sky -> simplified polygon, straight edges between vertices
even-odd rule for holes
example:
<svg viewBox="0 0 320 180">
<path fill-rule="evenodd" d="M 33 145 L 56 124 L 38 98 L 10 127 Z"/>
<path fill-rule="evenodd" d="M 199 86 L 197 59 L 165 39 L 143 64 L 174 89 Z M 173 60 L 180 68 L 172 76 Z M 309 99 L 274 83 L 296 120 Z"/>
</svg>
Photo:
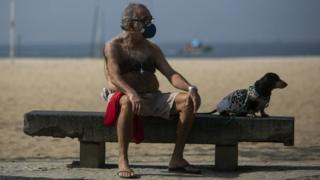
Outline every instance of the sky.
<svg viewBox="0 0 320 180">
<path fill-rule="evenodd" d="M 98 20 L 102 30 L 101 41 L 107 41 L 121 32 L 120 25 L 121 12 L 126 7 L 129 2 L 140 2 L 144 4 L 148 7 L 155 18 L 155 24 L 157 27 L 157 33 L 153 41 L 163 43 L 185 42 L 195 38 L 201 39 L 205 42 L 234 43 L 250 43 L 254 42 L 263 43 L 277 42 L 290 43 L 305 43 L 320 42 L 320 0 L 146 0 L 142 1 L 116 0 L 16 0 L 16 31 L 17 41 L 22 44 L 70 44 L 91 43 L 94 38 L 95 26 L 95 11 L 99 5 L 102 14 Z M 0 45 L 9 43 L 9 16 L 10 12 L 9 8 L 10 0 L 0 0 Z"/>
</svg>

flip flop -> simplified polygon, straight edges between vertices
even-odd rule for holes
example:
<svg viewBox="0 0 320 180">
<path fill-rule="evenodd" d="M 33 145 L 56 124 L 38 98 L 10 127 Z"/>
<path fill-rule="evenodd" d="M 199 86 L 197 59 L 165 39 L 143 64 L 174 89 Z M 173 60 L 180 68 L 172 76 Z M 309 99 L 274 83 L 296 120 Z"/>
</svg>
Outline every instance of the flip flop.
<svg viewBox="0 0 320 180">
<path fill-rule="evenodd" d="M 137 173 L 136 175 L 132 169 L 128 169 L 126 170 L 118 171 L 117 173 L 118 177 L 126 179 L 136 179 L 140 177 L 139 175 L 138 177 Z M 126 175 L 123 175 L 124 174 Z M 127 175 L 129 176 L 126 176 Z"/>
<path fill-rule="evenodd" d="M 201 170 L 196 167 L 192 165 L 188 165 L 181 167 L 169 168 L 167 169 L 171 172 L 187 173 L 192 174 L 201 174 Z"/>
</svg>

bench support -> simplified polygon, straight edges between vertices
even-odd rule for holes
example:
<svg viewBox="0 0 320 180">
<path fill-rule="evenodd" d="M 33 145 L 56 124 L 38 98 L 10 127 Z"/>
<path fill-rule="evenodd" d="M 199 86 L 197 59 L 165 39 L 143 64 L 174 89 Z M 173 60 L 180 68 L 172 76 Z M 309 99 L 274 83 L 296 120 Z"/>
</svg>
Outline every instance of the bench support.
<svg viewBox="0 0 320 180">
<path fill-rule="evenodd" d="M 80 141 L 80 167 L 91 168 L 101 168 L 105 166 L 105 142 L 92 142 Z"/>
<path fill-rule="evenodd" d="M 233 171 L 237 169 L 238 163 L 238 144 L 234 144 L 236 145 L 216 145 L 215 152 L 215 166 L 217 170 L 228 171 Z"/>
</svg>

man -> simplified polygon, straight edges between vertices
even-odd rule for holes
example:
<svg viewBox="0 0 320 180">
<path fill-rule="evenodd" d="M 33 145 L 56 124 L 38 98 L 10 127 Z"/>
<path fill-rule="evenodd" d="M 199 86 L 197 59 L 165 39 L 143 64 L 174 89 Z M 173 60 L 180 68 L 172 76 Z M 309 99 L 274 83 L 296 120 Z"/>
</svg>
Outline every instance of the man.
<svg viewBox="0 0 320 180">
<path fill-rule="evenodd" d="M 120 109 L 117 121 L 117 130 L 119 150 L 118 168 L 120 177 L 135 177 L 136 175 L 133 170 L 129 168 L 128 152 L 129 142 L 132 136 L 133 120 L 134 115 L 147 116 L 151 115 L 169 119 L 170 113 L 179 113 L 179 120 L 177 130 L 176 144 L 169 164 L 169 171 L 181 170 L 191 173 L 200 173 L 199 169 L 192 166 L 183 158 L 183 152 L 186 140 L 193 123 L 194 117 L 194 113 L 198 110 L 201 101 L 196 87 L 192 85 L 171 67 L 166 60 L 159 47 L 146 39 L 154 36 L 156 30 L 155 26 L 152 22 L 153 18 L 150 12 L 144 5 L 131 3 L 125 9 L 122 15 L 121 27 L 123 31 L 122 33 L 107 43 L 104 50 L 106 67 L 105 69 L 110 93 L 106 98 L 110 100 L 115 91 L 121 91 L 124 95 L 119 99 Z M 185 93 L 161 93 L 159 90 L 159 83 L 155 74 L 156 69 L 160 71 L 169 81 L 175 88 L 186 91 Z"/>
</svg>

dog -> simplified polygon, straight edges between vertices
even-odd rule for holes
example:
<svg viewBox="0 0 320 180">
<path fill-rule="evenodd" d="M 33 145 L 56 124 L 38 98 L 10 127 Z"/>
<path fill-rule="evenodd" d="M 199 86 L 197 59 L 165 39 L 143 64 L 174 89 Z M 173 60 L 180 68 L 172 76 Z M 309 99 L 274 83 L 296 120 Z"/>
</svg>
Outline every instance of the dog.
<svg viewBox="0 0 320 180">
<path fill-rule="evenodd" d="M 270 72 L 265 74 L 262 78 L 256 81 L 253 86 L 251 86 L 247 89 L 242 89 L 236 90 L 231 93 L 225 97 L 217 104 L 217 108 L 210 113 L 214 113 L 217 112 L 221 115 L 247 116 L 248 115 L 256 117 L 256 113 L 259 111 L 262 117 L 266 117 L 270 116 L 264 112 L 265 108 L 268 107 L 272 91 L 273 90 L 278 88 L 281 89 L 285 88 L 288 84 L 285 81 L 281 80 L 279 76 L 275 73 Z"/>
</svg>

